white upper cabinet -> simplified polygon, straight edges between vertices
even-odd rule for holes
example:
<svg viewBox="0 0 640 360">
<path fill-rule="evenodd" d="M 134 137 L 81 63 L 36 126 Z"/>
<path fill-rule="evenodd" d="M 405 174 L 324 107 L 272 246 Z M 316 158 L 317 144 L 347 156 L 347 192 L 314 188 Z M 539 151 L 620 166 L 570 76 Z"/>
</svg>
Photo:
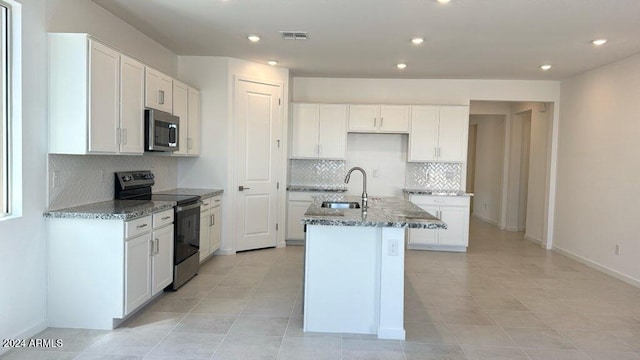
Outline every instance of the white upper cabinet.
<svg viewBox="0 0 640 360">
<path fill-rule="evenodd" d="M 90 38 L 87 34 L 49 34 L 49 152 L 63 154 L 143 154 L 143 120 L 142 90 L 145 81 L 141 75 L 141 64 L 121 54 L 115 50 Z"/>
<path fill-rule="evenodd" d="M 188 104 L 189 86 L 178 81 L 173 81 L 173 115 L 178 116 L 179 118 L 179 131 L 178 138 L 179 150 L 172 153 L 175 155 L 187 155 L 188 151 L 187 141 L 188 137 Z"/>
<path fill-rule="evenodd" d="M 347 106 L 338 104 L 304 104 L 298 103 L 293 105 L 293 117 L 291 158 L 301 158 L 344 159 L 346 156 L 347 114 Z"/>
<path fill-rule="evenodd" d="M 200 91 L 196 89 L 189 87 L 188 102 L 188 128 L 187 147 L 188 155 L 196 156 L 200 156 L 201 140 L 201 112 L 200 108 L 201 100 Z"/>
<path fill-rule="evenodd" d="M 90 53 L 89 60 L 90 66 L 89 77 L 90 111 L 88 152 L 116 153 L 118 149 L 119 107 L 119 78 L 120 54 L 111 48 L 94 41 L 90 41 Z"/>
<path fill-rule="evenodd" d="M 172 155 L 189 156 L 196 156 L 200 155 L 200 92 L 196 89 L 192 88 L 185 84 L 174 80 L 173 85 L 173 115 L 180 117 L 179 136 L 179 150 L 172 153 Z"/>
<path fill-rule="evenodd" d="M 173 108 L 173 98 L 172 94 L 173 88 L 173 79 L 169 76 L 149 67 L 146 67 L 145 76 L 145 105 L 147 108 L 151 108 L 167 112 L 172 114 Z"/>
<path fill-rule="evenodd" d="M 144 65 L 137 61 L 121 54 L 120 69 L 120 130 L 121 134 L 120 145 L 120 153 L 125 154 L 143 154 L 144 148 Z"/>
<path fill-rule="evenodd" d="M 349 132 L 384 133 L 409 133 L 409 121 L 410 107 L 403 105 L 349 105 Z"/>
<path fill-rule="evenodd" d="M 466 161 L 468 129 L 468 106 L 412 106 L 408 161 L 427 161 L 460 162 Z"/>
</svg>

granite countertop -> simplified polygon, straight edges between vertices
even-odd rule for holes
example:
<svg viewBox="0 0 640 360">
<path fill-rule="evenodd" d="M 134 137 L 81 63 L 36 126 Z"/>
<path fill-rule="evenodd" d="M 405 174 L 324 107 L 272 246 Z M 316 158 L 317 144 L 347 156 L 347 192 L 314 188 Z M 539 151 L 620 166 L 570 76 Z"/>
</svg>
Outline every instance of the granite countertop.
<svg viewBox="0 0 640 360">
<path fill-rule="evenodd" d="M 111 200 L 101 202 L 61 209 L 48 211 L 44 213 L 44 217 L 53 218 L 86 219 L 123 220 L 127 221 L 161 211 L 171 209 L 177 204 L 173 201 L 126 200 Z"/>
<path fill-rule="evenodd" d="M 183 195 L 188 195 L 199 196 L 202 198 L 207 198 L 219 195 L 223 193 L 223 189 L 207 189 L 197 188 L 199 189 L 193 188 L 175 188 L 177 189 L 163 190 L 165 191 L 154 192 L 154 194 L 160 194 Z"/>
<path fill-rule="evenodd" d="M 319 186 L 306 186 L 292 185 L 287 186 L 287 191 L 298 192 L 333 192 L 337 193 L 346 192 L 348 188 L 344 187 Z"/>
<path fill-rule="evenodd" d="M 361 198 L 357 196 L 335 195 L 317 196 L 304 215 L 301 223 L 308 225 L 351 226 L 385 227 L 408 228 L 426 228 L 431 229 L 446 228 L 446 224 L 431 214 L 423 210 L 411 202 L 400 197 L 369 197 L 369 207 L 366 212 L 361 209 L 330 209 L 321 207 L 322 201 L 352 201 L 361 203 Z"/>
<path fill-rule="evenodd" d="M 442 190 L 420 189 L 408 189 L 406 188 L 402 190 L 405 194 L 422 195 L 445 196 L 473 196 L 473 193 L 467 193 L 462 190 Z"/>
</svg>

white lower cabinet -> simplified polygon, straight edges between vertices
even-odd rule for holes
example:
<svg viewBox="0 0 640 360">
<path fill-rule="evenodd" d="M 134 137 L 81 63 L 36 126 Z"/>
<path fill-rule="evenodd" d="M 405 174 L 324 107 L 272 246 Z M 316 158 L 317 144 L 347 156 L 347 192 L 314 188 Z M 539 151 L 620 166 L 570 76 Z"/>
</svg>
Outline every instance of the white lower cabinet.
<svg viewBox="0 0 640 360">
<path fill-rule="evenodd" d="M 408 249 L 419 249 L 453 251 L 465 251 L 468 246 L 469 222 L 469 197 L 465 196 L 459 197 L 438 196 L 424 195 L 410 195 L 409 200 L 424 210 L 435 216 L 447 224 L 447 229 L 409 229 L 408 234 Z"/>
<path fill-rule="evenodd" d="M 222 203 L 220 194 L 214 197 L 202 199 L 203 204 L 201 205 L 200 226 L 200 261 L 201 263 L 207 259 L 211 255 L 221 248 L 221 223 Z"/>
<path fill-rule="evenodd" d="M 151 284 L 152 296 L 162 291 L 173 282 L 173 266 L 174 232 L 173 226 L 165 226 L 159 229 L 154 229 L 152 238 L 153 250 L 151 265 Z"/>
<path fill-rule="evenodd" d="M 152 295 L 150 278 L 151 276 L 151 242 L 151 232 L 126 241 L 125 252 L 125 272 L 126 276 L 125 281 L 125 315 L 130 313 L 148 300 Z"/>
<path fill-rule="evenodd" d="M 54 327 L 97 329 L 113 329 L 126 317 L 137 310 L 173 282 L 173 208 L 129 221 L 113 219 L 52 218 L 48 220 L 49 233 L 48 264 L 49 281 L 48 294 L 48 325 Z"/>
<path fill-rule="evenodd" d="M 305 238 L 304 226 L 301 221 L 306 211 L 313 201 L 313 198 L 321 194 L 316 192 L 289 192 L 288 195 L 287 218 L 287 225 L 286 240 L 304 240 Z"/>
</svg>

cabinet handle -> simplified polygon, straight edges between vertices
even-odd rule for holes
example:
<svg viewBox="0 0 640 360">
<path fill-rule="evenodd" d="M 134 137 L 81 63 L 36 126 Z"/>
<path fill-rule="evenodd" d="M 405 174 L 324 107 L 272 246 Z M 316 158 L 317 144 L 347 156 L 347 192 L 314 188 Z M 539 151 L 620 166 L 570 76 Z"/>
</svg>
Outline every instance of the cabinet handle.
<svg viewBox="0 0 640 360">
<path fill-rule="evenodd" d="M 380 126 L 382 129 L 384 127 L 383 123 L 384 119 L 385 118 L 381 117 L 381 121 Z"/>
<path fill-rule="evenodd" d="M 376 128 L 377 124 L 377 118 L 374 117 L 374 123 L 373 127 Z"/>
<path fill-rule="evenodd" d="M 161 220 L 167 220 L 171 218 L 171 216 L 165 216 L 167 217 L 162 217 Z"/>
<path fill-rule="evenodd" d="M 322 153 L 322 144 L 319 144 L 318 147 L 318 154 L 321 155 Z"/>
<path fill-rule="evenodd" d="M 436 146 L 434 149 L 434 158 L 436 158 L 437 160 L 438 156 L 438 149 Z"/>
<path fill-rule="evenodd" d="M 116 142 L 119 146 L 121 143 L 122 134 L 122 130 L 121 128 L 117 128 L 116 131 Z"/>
<path fill-rule="evenodd" d="M 213 214 L 211 215 L 210 216 L 210 226 L 214 226 L 215 224 L 215 215 Z"/>
<path fill-rule="evenodd" d="M 139 225 L 135 228 L 140 229 L 141 229 L 149 225 L 145 223 L 146 224 Z"/>
<path fill-rule="evenodd" d="M 149 256 L 152 257 L 155 253 L 155 244 L 154 240 L 151 240 L 150 243 L 150 252 Z"/>
<path fill-rule="evenodd" d="M 165 95 L 163 90 L 159 90 L 159 104 L 163 105 L 165 102 L 164 95 Z"/>
<path fill-rule="evenodd" d="M 155 249 L 155 253 L 156 255 L 159 254 L 159 240 L 157 237 L 155 240 L 156 244 Z"/>
</svg>

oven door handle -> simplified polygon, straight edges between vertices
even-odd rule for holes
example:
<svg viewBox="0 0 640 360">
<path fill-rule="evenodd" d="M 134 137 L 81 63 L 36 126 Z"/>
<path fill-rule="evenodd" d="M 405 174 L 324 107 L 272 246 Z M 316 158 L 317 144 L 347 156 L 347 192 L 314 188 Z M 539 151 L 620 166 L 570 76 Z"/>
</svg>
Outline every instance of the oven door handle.
<svg viewBox="0 0 640 360">
<path fill-rule="evenodd" d="M 185 206 L 177 206 L 176 209 L 176 213 L 177 213 L 193 209 L 200 207 L 203 203 L 202 201 L 198 201 L 197 203 L 191 205 Z"/>
</svg>

